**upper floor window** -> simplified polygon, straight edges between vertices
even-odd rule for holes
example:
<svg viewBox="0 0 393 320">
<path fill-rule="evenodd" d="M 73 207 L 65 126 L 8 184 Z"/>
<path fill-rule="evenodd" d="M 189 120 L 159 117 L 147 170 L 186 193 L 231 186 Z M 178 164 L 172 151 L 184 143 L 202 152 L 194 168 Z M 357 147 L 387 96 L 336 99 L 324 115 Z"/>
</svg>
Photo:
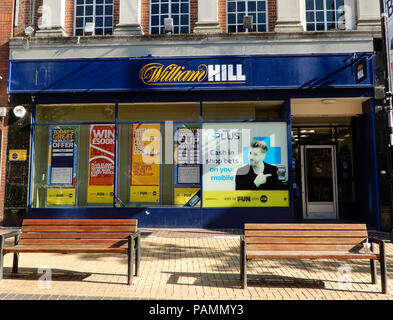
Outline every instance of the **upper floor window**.
<svg viewBox="0 0 393 320">
<path fill-rule="evenodd" d="M 164 34 L 164 18 L 173 18 L 174 33 L 190 33 L 190 0 L 150 0 L 150 34 Z"/>
<path fill-rule="evenodd" d="M 346 29 L 345 19 L 344 0 L 306 0 L 306 15 L 307 31 L 320 31 L 336 29 Z"/>
<path fill-rule="evenodd" d="M 113 0 L 75 0 L 75 15 L 74 34 L 82 36 L 86 34 L 85 29 L 87 23 L 94 23 L 94 29 L 93 35 L 109 35 L 113 33 Z"/>
<path fill-rule="evenodd" d="M 227 0 L 227 32 L 243 32 L 243 16 L 253 16 L 253 32 L 264 32 L 268 31 L 267 6 L 267 0 Z"/>
</svg>

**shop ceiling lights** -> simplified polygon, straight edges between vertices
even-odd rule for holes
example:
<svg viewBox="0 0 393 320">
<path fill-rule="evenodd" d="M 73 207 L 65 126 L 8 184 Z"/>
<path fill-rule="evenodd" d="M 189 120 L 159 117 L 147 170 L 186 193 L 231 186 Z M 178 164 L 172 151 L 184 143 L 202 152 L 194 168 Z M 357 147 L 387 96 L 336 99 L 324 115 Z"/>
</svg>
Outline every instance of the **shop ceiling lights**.
<svg viewBox="0 0 393 320">
<path fill-rule="evenodd" d="M 325 104 L 334 104 L 336 103 L 336 99 L 322 99 L 321 102 Z"/>
</svg>

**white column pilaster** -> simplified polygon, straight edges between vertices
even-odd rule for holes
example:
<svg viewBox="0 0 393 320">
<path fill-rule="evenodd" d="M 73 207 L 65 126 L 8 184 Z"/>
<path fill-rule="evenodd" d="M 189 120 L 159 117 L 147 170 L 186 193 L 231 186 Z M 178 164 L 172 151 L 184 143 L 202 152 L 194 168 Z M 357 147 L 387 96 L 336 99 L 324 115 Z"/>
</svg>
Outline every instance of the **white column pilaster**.
<svg viewBox="0 0 393 320">
<path fill-rule="evenodd" d="M 119 17 L 119 23 L 116 27 L 114 31 L 114 35 L 143 35 L 141 24 L 141 0 L 120 0 Z"/>
<path fill-rule="evenodd" d="M 38 24 L 39 29 L 36 33 L 36 37 L 59 37 L 66 36 L 65 27 L 64 29 L 65 21 L 65 0 L 43 0 L 43 3 L 41 9 L 42 14 Z"/>
<path fill-rule="evenodd" d="M 194 33 L 221 33 L 222 31 L 218 19 L 218 0 L 198 0 L 198 20 L 194 29 Z"/>
<path fill-rule="evenodd" d="M 275 28 L 274 32 L 300 32 L 304 31 L 304 29 L 301 21 L 303 16 L 301 10 L 304 10 L 304 6 L 301 1 L 305 0 L 277 0 L 277 19 Z"/>
<path fill-rule="evenodd" d="M 357 0 L 357 30 L 374 31 L 380 31 L 381 29 L 379 0 Z"/>
</svg>

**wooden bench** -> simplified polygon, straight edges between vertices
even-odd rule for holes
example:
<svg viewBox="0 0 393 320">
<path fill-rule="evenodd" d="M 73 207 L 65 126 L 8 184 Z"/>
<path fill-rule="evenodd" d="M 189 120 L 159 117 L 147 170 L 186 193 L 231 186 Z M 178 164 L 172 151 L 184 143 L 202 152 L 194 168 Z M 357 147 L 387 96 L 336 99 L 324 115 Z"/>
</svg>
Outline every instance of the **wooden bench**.
<svg viewBox="0 0 393 320">
<path fill-rule="evenodd" d="M 387 283 L 385 249 L 384 242 L 368 236 L 366 225 L 362 224 L 304 224 L 244 224 L 244 236 L 241 236 L 240 243 L 241 250 L 240 257 L 240 275 L 242 288 L 247 288 L 247 261 L 254 259 L 355 259 L 365 259 L 370 260 L 371 274 L 372 283 L 376 285 L 376 260 L 380 262 L 382 293 L 387 294 Z M 368 240 L 371 244 L 371 253 L 365 253 L 362 244 Z M 374 252 L 372 244 L 375 243 L 379 245 L 379 252 Z"/>
<path fill-rule="evenodd" d="M 4 247 L 4 239 L 0 237 L 0 280 L 3 276 L 3 256 L 8 253 L 14 253 L 13 266 L 13 273 L 18 273 L 18 267 L 19 253 L 103 253 L 126 254 L 128 257 L 128 284 L 131 284 L 133 276 L 133 264 L 135 259 L 135 275 L 139 275 L 140 253 L 140 233 L 137 229 L 137 219 L 81 219 L 24 219 L 21 230 L 17 237 L 15 246 L 8 247 Z"/>
</svg>

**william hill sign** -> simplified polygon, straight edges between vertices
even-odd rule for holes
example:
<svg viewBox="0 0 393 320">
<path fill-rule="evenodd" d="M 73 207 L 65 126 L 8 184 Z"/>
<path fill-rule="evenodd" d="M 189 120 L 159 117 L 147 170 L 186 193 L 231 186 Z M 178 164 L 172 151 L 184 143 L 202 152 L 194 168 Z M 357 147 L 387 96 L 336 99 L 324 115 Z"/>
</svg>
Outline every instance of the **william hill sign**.
<svg viewBox="0 0 393 320">
<path fill-rule="evenodd" d="M 139 77 L 144 84 L 149 85 L 177 85 L 202 83 L 225 84 L 233 84 L 237 83 L 242 84 L 246 83 L 246 76 L 243 71 L 243 64 L 200 64 L 194 68 L 176 64 L 175 63 L 167 65 L 160 63 L 150 63 L 143 66 L 140 71 Z"/>
<path fill-rule="evenodd" d="M 134 57 L 81 59 L 54 59 L 10 60 L 8 88 L 9 94 L 56 93 L 121 92 L 138 92 L 212 90 L 223 90 L 235 88 L 239 90 L 297 90 L 323 88 L 375 88 L 373 52 L 356 52 L 356 59 L 352 53 L 332 54 L 264 55 L 235 56 L 169 57 Z M 363 61 L 361 66 L 356 64 Z"/>
</svg>

